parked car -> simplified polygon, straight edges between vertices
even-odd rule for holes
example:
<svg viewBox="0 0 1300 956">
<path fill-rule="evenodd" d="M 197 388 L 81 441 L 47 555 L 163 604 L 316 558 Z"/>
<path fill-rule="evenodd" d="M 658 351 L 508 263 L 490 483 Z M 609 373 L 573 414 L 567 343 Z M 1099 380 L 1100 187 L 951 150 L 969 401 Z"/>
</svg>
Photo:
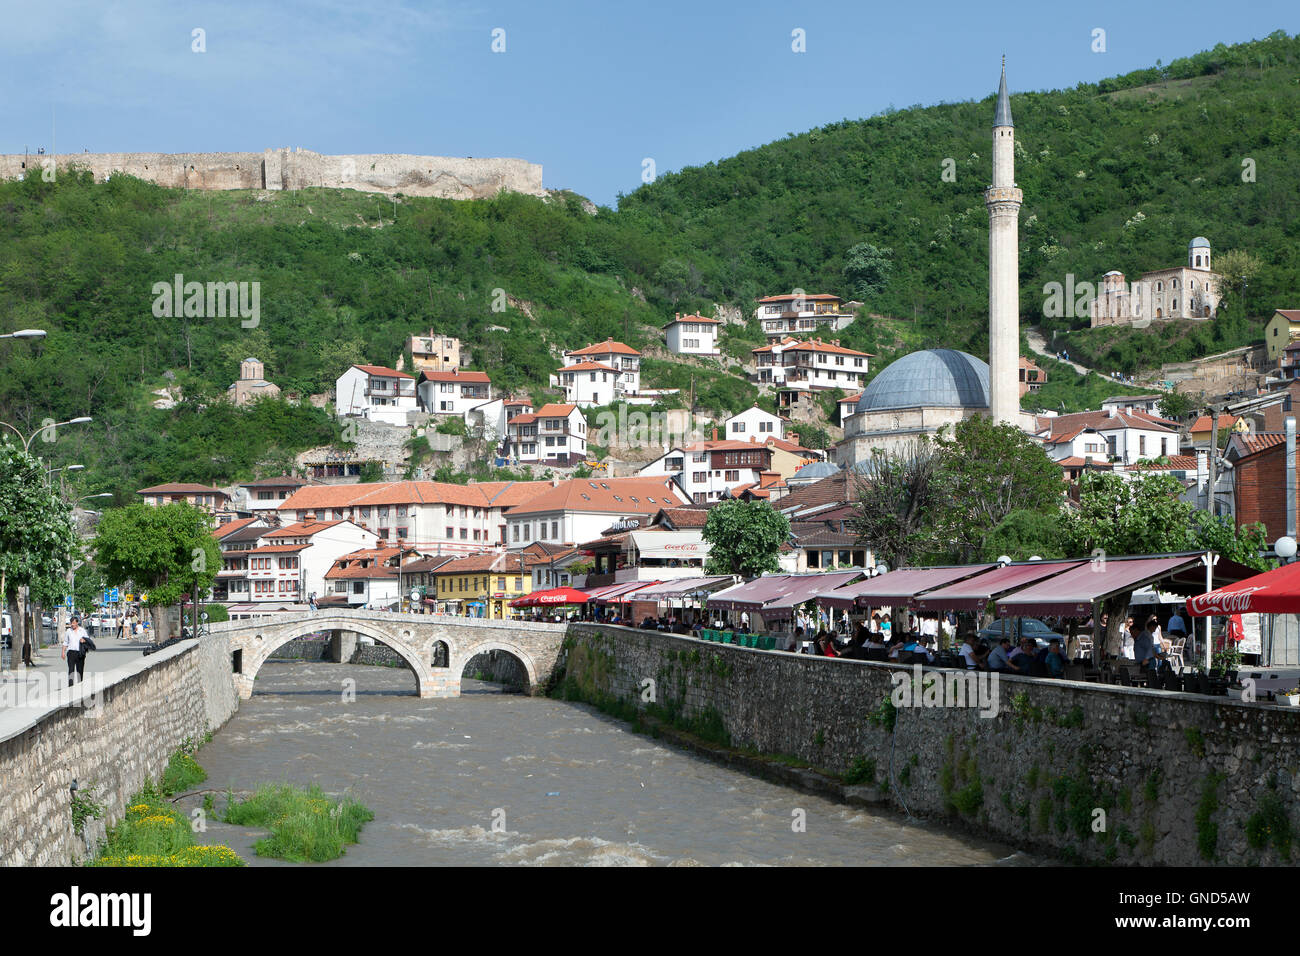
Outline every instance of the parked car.
<svg viewBox="0 0 1300 956">
<path fill-rule="evenodd" d="M 54 626 L 53 618 L 47 614 L 43 614 L 41 619 L 42 627 L 50 628 Z"/>
<path fill-rule="evenodd" d="M 1006 634 L 1014 645 L 1019 643 L 1021 637 L 1029 637 L 1034 639 L 1039 647 L 1046 647 L 1052 639 L 1059 639 L 1064 643 L 1064 636 L 1054 631 L 1040 620 L 1032 618 L 1007 618 L 1006 623 Z M 989 627 L 983 629 L 978 632 L 978 638 L 992 644 L 1001 640 L 1003 633 L 1002 621 L 998 621 Z"/>
</svg>

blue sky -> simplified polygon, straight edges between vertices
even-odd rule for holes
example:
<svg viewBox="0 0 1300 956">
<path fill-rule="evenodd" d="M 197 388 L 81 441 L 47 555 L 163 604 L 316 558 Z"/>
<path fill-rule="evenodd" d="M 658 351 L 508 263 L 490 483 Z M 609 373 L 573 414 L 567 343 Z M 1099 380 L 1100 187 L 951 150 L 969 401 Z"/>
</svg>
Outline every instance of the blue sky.
<svg viewBox="0 0 1300 956">
<path fill-rule="evenodd" d="M 297 146 L 325 153 L 384 153 L 520 157 L 543 165 L 546 187 L 572 189 L 606 205 L 640 185 L 643 159 L 652 157 L 660 173 L 721 158 L 831 121 L 868 116 L 887 108 L 984 98 L 995 91 L 1001 54 L 1006 52 L 1011 92 L 1068 87 L 1280 30 L 1300 31 L 1300 5 L 1293 0 L 1254 0 L 1225 9 L 1222 2 L 886 2 L 679 2 L 480 2 L 452 0 L 222 0 L 218 3 L 154 0 L 3 0 L 0 4 L 0 153 L 56 144 L 59 152 L 228 151 Z M 1105 29 L 1106 53 L 1092 52 L 1094 28 Z M 804 30 L 806 53 L 792 52 L 792 30 Z M 191 51 L 195 28 L 205 30 L 206 53 Z M 505 52 L 492 52 L 493 29 L 505 30 Z"/>
</svg>

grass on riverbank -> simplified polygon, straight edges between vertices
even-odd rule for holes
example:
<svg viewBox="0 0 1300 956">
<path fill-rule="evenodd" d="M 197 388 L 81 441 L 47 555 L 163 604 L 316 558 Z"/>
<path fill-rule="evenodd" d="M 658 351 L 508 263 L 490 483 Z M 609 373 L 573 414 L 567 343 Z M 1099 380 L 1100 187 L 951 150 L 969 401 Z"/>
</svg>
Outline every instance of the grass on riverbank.
<svg viewBox="0 0 1300 956">
<path fill-rule="evenodd" d="M 374 818 L 374 813 L 360 803 L 350 798 L 332 802 L 316 784 L 306 790 L 287 784 L 261 786 L 249 799 L 236 803 L 230 793 L 224 819 L 231 824 L 266 827 L 271 830 L 271 835 L 258 841 L 254 848 L 258 855 L 283 859 L 294 862 L 323 862 L 343 855 L 346 844 L 357 844 L 362 826 Z"/>
<path fill-rule="evenodd" d="M 97 867 L 237 867 L 246 864 L 229 846 L 196 846 L 190 821 L 170 805 L 166 798 L 150 782 L 144 787 L 131 801 L 125 818 L 110 830 L 108 839 L 97 858 L 87 865 Z"/>
</svg>

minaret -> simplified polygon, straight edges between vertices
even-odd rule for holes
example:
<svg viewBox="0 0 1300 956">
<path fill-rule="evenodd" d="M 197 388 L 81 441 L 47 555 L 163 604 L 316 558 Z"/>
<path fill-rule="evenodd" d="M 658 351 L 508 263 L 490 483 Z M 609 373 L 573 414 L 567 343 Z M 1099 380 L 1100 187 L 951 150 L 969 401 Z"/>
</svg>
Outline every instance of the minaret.
<svg viewBox="0 0 1300 956">
<path fill-rule="evenodd" d="M 1018 356 L 1019 352 L 1018 329 L 1019 302 L 1018 289 L 1018 215 L 1024 194 L 1014 184 L 1014 131 L 1005 76 L 1005 56 L 1003 66 L 993 127 L 993 184 L 986 191 L 986 204 L 990 219 L 989 265 L 990 377 L 990 415 L 995 423 L 1019 424 Z"/>
</svg>

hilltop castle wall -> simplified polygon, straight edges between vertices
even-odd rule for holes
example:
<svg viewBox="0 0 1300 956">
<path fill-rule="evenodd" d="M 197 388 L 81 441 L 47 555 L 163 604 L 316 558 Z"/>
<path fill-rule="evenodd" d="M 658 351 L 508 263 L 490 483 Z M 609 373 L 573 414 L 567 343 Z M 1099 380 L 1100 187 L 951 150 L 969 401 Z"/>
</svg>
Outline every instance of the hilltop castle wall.
<svg viewBox="0 0 1300 956">
<path fill-rule="evenodd" d="M 242 189 L 293 190 L 310 187 L 347 188 L 380 193 L 458 199 L 487 198 L 503 190 L 543 196 L 542 166 L 514 158 L 458 158 L 396 154 L 324 155 L 308 150 L 287 148 L 256 153 L 125 153 L 42 155 L 0 155 L 0 178 L 19 179 L 30 169 L 77 167 L 90 170 L 98 183 L 117 173 L 124 173 L 165 187 L 219 190 Z"/>
</svg>

